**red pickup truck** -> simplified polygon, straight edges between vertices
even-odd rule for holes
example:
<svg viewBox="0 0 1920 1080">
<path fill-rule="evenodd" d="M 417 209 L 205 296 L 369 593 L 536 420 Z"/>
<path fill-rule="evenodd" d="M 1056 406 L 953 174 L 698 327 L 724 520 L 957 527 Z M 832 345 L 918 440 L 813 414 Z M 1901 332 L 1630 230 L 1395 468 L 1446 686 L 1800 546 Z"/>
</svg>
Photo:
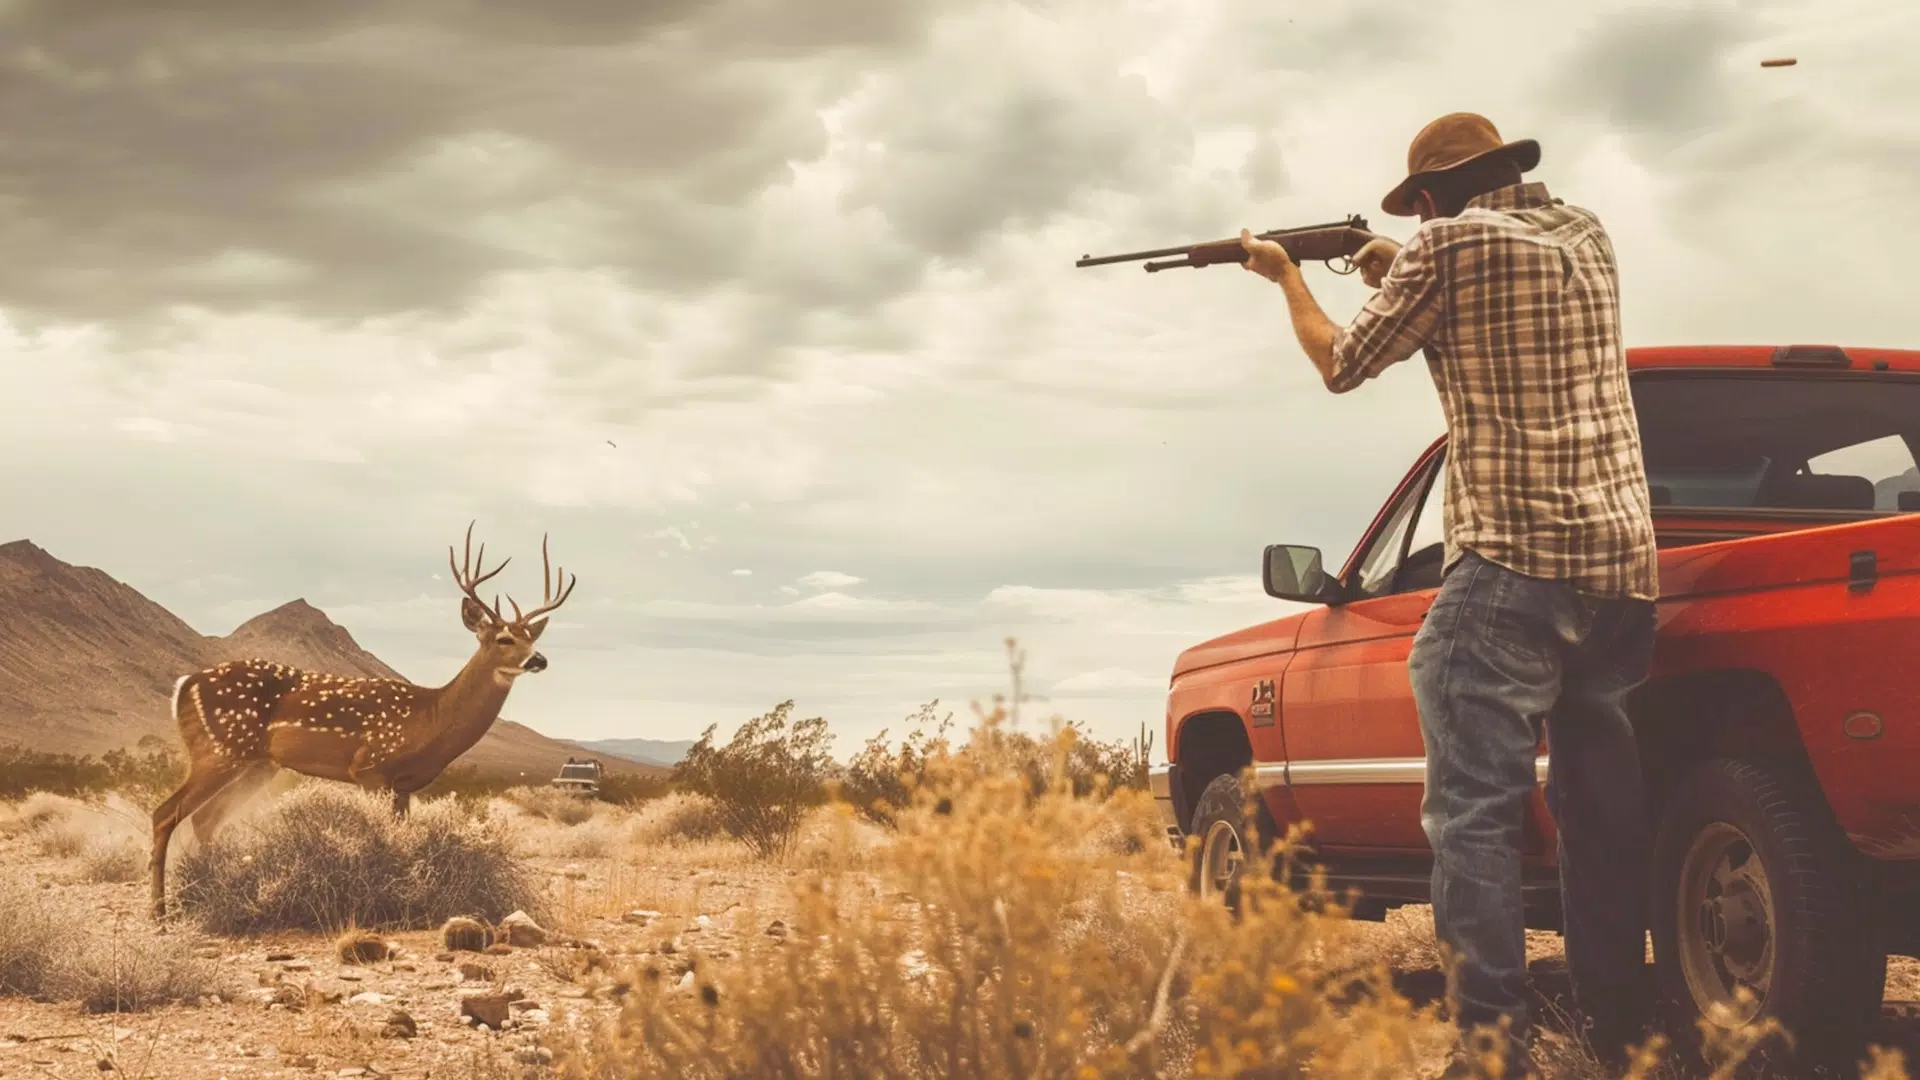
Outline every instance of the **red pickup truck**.
<svg viewBox="0 0 1920 1080">
<path fill-rule="evenodd" d="M 1775 1017 L 1795 1034 L 1860 1032 L 1880 1011 L 1888 953 L 1920 956 L 1920 515 L 1920 351 L 1785 345 L 1781 347 L 1645 347 L 1628 353 L 1661 554 L 1658 645 L 1651 679 L 1632 701 L 1656 827 L 1650 906 L 1656 973 L 1668 1016 L 1683 1026 L 1745 985 L 1758 1001 L 1742 1018 Z M 1151 769 L 1150 782 L 1176 840 L 1192 849 L 1194 889 L 1227 894 L 1247 860 L 1296 823 L 1306 823 L 1311 855 L 1363 919 L 1428 899 L 1431 853 L 1422 830 L 1423 745 L 1405 666 L 1412 640 L 1440 582 L 1443 438 L 1417 459 L 1336 574 L 1313 548 L 1275 544 L 1264 553 L 1266 592 L 1308 608 L 1195 645 L 1178 655 L 1168 694 L 1165 743 L 1171 762 Z M 1544 741 L 1524 839 L 1529 926 L 1559 929 L 1554 828 L 1544 796 L 1548 747 Z"/>
</svg>

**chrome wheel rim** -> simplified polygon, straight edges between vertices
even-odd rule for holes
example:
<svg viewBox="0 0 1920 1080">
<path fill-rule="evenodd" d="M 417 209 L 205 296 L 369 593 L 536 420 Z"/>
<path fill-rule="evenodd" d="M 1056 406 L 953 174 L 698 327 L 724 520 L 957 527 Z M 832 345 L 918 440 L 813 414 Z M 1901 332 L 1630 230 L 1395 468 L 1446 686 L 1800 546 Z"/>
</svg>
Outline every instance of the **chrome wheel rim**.
<svg viewBox="0 0 1920 1080">
<path fill-rule="evenodd" d="M 1736 1025 L 1752 1022 L 1762 1010 L 1770 991 L 1775 949 L 1775 907 L 1764 865 L 1749 837 L 1732 825 L 1718 821 L 1699 831 L 1680 865 L 1676 915 L 1679 964 L 1690 994 L 1703 1015 L 1716 1005 L 1727 1009 Z M 1742 987 L 1752 995 L 1744 1004 L 1737 996 Z"/>
<path fill-rule="evenodd" d="M 1212 823 L 1204 836 L 1200 852 L 1200 888 L 1202 896 L 1210 898 L 1224 895 L 1238 875 L 1244 860 L 1243 847 L 1238 829 L 1231 822 L 1222 820 Z"/>
</svg>

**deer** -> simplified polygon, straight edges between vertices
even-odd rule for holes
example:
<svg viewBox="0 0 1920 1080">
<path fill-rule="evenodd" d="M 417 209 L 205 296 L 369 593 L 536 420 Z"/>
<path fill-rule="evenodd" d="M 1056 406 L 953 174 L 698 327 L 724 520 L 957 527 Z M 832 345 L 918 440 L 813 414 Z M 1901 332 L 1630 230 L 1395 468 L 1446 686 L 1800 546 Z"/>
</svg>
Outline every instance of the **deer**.
<svg viewBox="0 0 1920 1080">
<path fill-rule="evenodd" d="M 478 588 L 506 568 L 510 558 L 484 574 L 485 543 L 475 560 L 469 522 L 463 565 L 456 567 L 449 544 L 449 568 L 463 596 L 459 608 L 463 624 L 477 638 L 477 648 L 465 665 L 444 685 L 430 688 L 399 679 L 345 677 L 253 659 L 226 662 L 180 678 L 172 691 L 172 713 L 188 752 L 189 776 L 152 814 L 151 899 L 154 919 L 166 919 L 165 864 L 170 837 L 182 821 L 191 821 L 197 841 L 208 843 L 223 822 L 281 770 L 391 792 L 394 815 L 406 818 L 413 793 L 427 786 L 492 728 L 517 678 L 546 670 L 549 661 L 535 648 L 552 612 L 565 603 L 578 579 L 553 574 L 543 534 L 543 602 L 524 614 L 509 594 L 513 618 L 503 615 L 497 593 L 491 606 L 479 599 Z"/>
</svg>

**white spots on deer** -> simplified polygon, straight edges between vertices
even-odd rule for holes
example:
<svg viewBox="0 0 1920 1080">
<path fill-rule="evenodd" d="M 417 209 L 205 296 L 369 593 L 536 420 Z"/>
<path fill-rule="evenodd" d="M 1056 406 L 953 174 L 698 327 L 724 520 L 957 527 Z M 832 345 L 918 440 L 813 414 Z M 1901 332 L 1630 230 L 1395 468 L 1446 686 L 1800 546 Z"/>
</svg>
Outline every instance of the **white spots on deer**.
<svg viewBox="0 0 1920 1080">
<path fill-rule="evenodd" d="M 496 720 L 501 699 L 490 694 L 471 696 L 458 689 L 420 687 L 404 680 L 332 675 L 256 659 L 224 662 L 175 683 L 172 706 L 176 723 L 194 754 L 238 761 L 271 760 L 292 770 L 330 776 L 347 763 L 355 771 L 402 756 L 417 757 L 422 772 L 435 775 L 448 761 L 436 757 L 436 746 L 455 741 L 440 737 L 448 731 L 482 731 Z M 499 678 L 492 651 L 502 647 L 495 635 L 506 635 L 506 644 L 525 646 L 544 624 L 545 616 L 566 602 L 578 580 L 551 566 L 544 536 L 542 541 L 543 603 L 528 613 L 509 595 L 513 618 L 479 599 L 477 587 L 505 569 L 505 561 L 488 572 L 476 572 L 469 528 L 467 565 L 456 565 L 451 546 L 448 565 L 464 597 L 463 615 L 482 638 L 481 648 L 463 685 L 469 690 L 481 680 Z M 190 719 L 182 710 L 190 705 L 195 713 Z M 484 566 L 484 546 L 477 560 Z"/>
</svg>

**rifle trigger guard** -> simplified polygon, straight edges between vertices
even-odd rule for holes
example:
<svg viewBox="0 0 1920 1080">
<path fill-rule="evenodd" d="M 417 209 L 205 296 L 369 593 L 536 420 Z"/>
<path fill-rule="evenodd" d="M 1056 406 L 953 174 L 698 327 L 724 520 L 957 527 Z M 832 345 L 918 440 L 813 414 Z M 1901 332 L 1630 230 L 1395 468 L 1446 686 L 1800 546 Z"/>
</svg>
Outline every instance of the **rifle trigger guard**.
<svg viewBox="0 0 1920 1080">
<path fill-rule="evenodd" d="M 1346 275 L 1354 273 L 1357 269 L 1350 256 L 1341 256 L 1340 261 L 1344 264 L 1345 269 L 1339 268 L 1332 259 L 1326 260 L 1326 264 L 1331 271 L 1337 274 Z"/>
</svg>

